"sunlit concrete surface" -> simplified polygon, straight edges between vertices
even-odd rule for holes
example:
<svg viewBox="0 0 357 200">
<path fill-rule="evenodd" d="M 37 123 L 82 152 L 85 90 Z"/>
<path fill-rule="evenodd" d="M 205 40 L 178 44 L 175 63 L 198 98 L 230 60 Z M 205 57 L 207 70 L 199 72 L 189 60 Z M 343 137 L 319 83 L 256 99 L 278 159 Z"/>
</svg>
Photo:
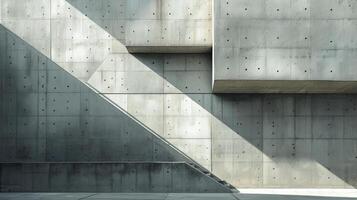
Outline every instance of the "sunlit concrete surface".
<svg viewBox="0 0 357 200">
<path fill-rule="evenodd" d="M 286 195 L 270 194 L 227 194 L 207 193 L 203 194 L 193 193 L 0 193 L 0 200 L 67 200 L 78 200 L 82 199 L 99 200 L 143 200 L 352 200 L 357 198 L 357 197 L 352 198 L 350 197 L 344 197 L 344 195 L 338 196 L 327 196 L 329 195 L 321 196 Z"/>
</svg>

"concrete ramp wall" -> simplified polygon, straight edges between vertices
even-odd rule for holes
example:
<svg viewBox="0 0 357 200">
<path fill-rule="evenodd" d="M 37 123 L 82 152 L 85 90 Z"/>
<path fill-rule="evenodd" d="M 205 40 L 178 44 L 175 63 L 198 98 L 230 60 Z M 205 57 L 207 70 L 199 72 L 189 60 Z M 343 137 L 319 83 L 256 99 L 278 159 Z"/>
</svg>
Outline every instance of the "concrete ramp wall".
<svg viewBox="0 0 357 200">
<path fill-rule="evenodd" d="M 0 191 L 32 192 L 36 191 L 47 192 L 153 192 L 229 192 L 228 187 L 220 183 L 214 177 L 204 173 L 200 167 L 195 168 L 186 163 L 195 163 L 159 137 L 147 127 L 137 121 L 124 111 L 112 104 L 103 97 L 62 69 L 56 64 L 5 28 L 0 26 L 0 75 L 1 79 L 0 106 Z"/>
<path fill-rule="evenodd" d="M 73 163 L 0 163 L 0 191 L 3 192 L 123 192 L 127 193 L 134 192 L 141 192 L 152 193 L 150 192 L 165 193 L 194 192 L 198 193 L 203 192 L 230 192 L 224 185 L 220 185 L 210 177 L 186 163 L 174 162 L 110 162 L 90 162 L 84 163 L 77 162 Z"/>
</svg>

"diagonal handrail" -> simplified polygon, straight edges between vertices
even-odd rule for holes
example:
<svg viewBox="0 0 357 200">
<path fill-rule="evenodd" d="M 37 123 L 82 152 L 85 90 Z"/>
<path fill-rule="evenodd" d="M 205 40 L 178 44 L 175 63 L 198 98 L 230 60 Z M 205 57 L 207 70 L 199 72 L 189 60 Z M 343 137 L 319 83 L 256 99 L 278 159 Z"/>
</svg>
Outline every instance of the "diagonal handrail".
<svg viewBox="0 0 357 200">
<path fill-rule="evenodd" d="M 188 163 L 190 167 L 195 168 L 200 171 L 204 174 L 211 174 L 208 177 L 212 179 L 225 187 L 230 188 L 226 185 L 221 183 L 220 181 L 224 182 L 226 182 L 221 179 L 213 174 L 206 168 L 200 164 L 178 148 L 163 137 L 154 131 L 131 114 L 119 106 L 109 98 L 98 90 L 89 84 L 80 80 L 86 86 L 97 94 L 113 106 L 119 110 L 124 113 L 133 120 L 144 128 L 151 134 L 159 139 L 186 159 L 185 163 Z M 233 187 L 230 183 L 229 186 Z"/>
<path fill-rule="evenodd" d="M 188 163 L 192 163 L 199 167 L 203 169 L 203 171 L 210 171 L 204 167 L 203 166 L 176 147 L 175 146 L 160 135 L 158 134 L 131 114 L 119 106 L 109 98 L 98 90 L 89 84 L 80 80 L 82 83 L 92 90 L 97 94 L 104 99 L 109 103 L 124 113 L 137 123 L 150 132 L 150 133 L 158 138 L 173 149 L 179 153 L 187 159 Z"/>
</svg>

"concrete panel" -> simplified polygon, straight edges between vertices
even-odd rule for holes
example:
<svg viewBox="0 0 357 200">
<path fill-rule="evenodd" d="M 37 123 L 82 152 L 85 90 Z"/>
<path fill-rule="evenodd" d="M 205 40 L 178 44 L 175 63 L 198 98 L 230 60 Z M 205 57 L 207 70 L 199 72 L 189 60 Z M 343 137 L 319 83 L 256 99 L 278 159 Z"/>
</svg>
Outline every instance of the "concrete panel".
<svg viewBox="0 0 357 200">
<path fill-rule="evenodd" d="M 2 20 L 2 25 L 14 32 L 15 32 L 19 35 L 18 36 L 27 41 L 39 51 L 45 55 L 48 56 L 50 55 L 50 45 L 49 43 L 50 39 L 49 30 L 50 28 L 49 23 L 50 25 L 50 20 L 46 19 L 30 20 L 32 19 L 21 18 L 23 19 L 16 19 Z M 14 46 L 17 45 L 15 40 L 12 45 Z"/>
<path fill-rule="evenodd" d="M 53 116 L 60 115 L 79 115 L 80 113 L 80 94 L 78 93 L 49 93 L 47 96 L 47 115 Z"/>
<path fill-rule="evenodd" d="M 165 56 L 164 61 L 164 75 L 165 79 L 164 86 L 164 93 L 210 93 L 211 91 L 210 85 L 211 69 L 210 65 L 211 65 L 210 57 L 206 55 L 200 54 L 186 54 L 178 56 Z"/>
<path fill-rule="evenodd" d="M 312 185 L 312 180 L 311 165 L 307 162 L 293 162 L 270 162 L 264 164 L 264 183 L 263 181 L 264 186 L 276 187 L 280 187 L 288 183 L 296 187 L 303 187 L 303 185 Z M 304 171 L 304 173 L 300 172 Z"/>
<path fill-rule="evenodd" d="M 20 93 L 16 95 L 16 101 L 17 113 L 16 111 L 17 116 L 34 116 L 38 115 L 38 93 Z"/>
<path fill-rule="evenodd" d="M 249 142 L 243 139 L 236 139 L 232 141 L 233 143 L 233 152 L 234 156 L 233 158 L 233 162 L 261 162 L 263 159 L 263 154 L 261 150 L 262 148 L 263 150 L 263 145 L 265 146 L 262 141 L 261 139 L 257 139 L 251 140 Z M 264 155 L 268 153 L 264 151 Z"/>
<path fill-rule="evenodd" d="M 188 139 L 167 139 L 168 141 L 183 152 L 191 157 L 201 165 L 207 169 L 210 169 L 211 151 L 211 143 L 210 139 L 199 139 L 201 138 L 195 139 L 190 139 L 192 138 Z"/>
<path fill-rule="evenodd" d="M 165 106 L 164 111 L 166 115 L 173 116 L 195 116 L 208 117 L 210 116 L 211 108 L 211 95 L 209 94 L 192 94 L 189 96 L 185 94 L 167 94 L 164 96 Z"/>
<path fill-rule="evenodd" d="M 218 172 L 216 173 L 220 173 L 222 171 L 217 168 L 224 167 L 226 167 L 232 164 L 233 162 L 234 153 L 233 146 L 233 142 L 232 140 L 224 139 L 216 139 L 212 141 L 212 162 L 216 163 L 213 166 L 212 170 Z M 231 170 L 232 166 L 230 166 L 230 170 L 226 173 L 228 174 L 232 172 Z M 216 165 L 217 163 L 217 167 Z"/>
<path fill-rule="evenodd" d="M 263 146 L 264 150 L 264 161 L 281 161 L 294 160 L 307 159 L 311 158 L 311 145 L 312 145 L 310 140 L 306 140 L 286 139 L 285 140 L 281 139 L 265 139 L 264 142 Z"/>
<path fill-rule="evenodd" d="M 313 185 L 321 185 L 321 187 L 330 188 L 339 188 L 348 187 L 348 186 L 344 180 L 345 179 L 346 179 L 344 174 L 345 166 L 340 165 L 338 166 L 330 165 L 327 170 L 327 168 L 326 167 L 316 163 L 313 164 L 315 164 L 313 170 L 314 174 L 313 179 L 312 181 Z M 331 175 L 330 170 L 333 170 L 335 173 L 340 175 L 338 176 Z"/>
<path fill-rule="evenodd" d="M 312 134 L 313 138 L 333 138 L 337 139 L 343 137 L 343 121 L 342 117 L 313 117 L 312 120 Z"/>
<path fill-rule="evenodd" d="M 166 93 L 182 93 L 180 92 L 187 93 L 210 93 L 211 90 L 210 85 L 210 79 L 207 77 L 210 77 L 211 73 L 209 72 L 203 71 L 191 72 L 193 71 L 189 72 L 165 72 L 165 77 L 166 79 L 165 84 L 165 88 L 164 88 Z"/>
<path fill-rule="evenodd" d="M 206 52 L 211 50 L 211 1 L 204 0 L 186 1 L 180 1 L 180 2 L 164 0 L 157 1 L 157 0 L 144 1 L 140 0 L 130 1 L 125 0 L 121 1 L 82 1 L 72 0 L 67 2 L 57 1 L 51 4 L 54 11 L 51 17 L 57 19 L 69 18 L 82 20 L 88 18 L 93 21 L 112 36 L 121 41 L 121 43 L 127 46 L 129 51 L 134 52 L 165 52 L 169 51 L 174 52 Z"/>
<path fill-rule="evenodd" d="M 1 8 L 2 12 L 2 19 L 27 19 L 25 18 L 34 19 L 48 19 L 50 14 L 49 11 L 50 2 L 43 0 L 30 0 L 25 3 L 21 4 L 19 4 L 15 1 L 2 1 Z"/>
<path fill-rule="evenodd" d="M 210 126 L 210 118 L 208 117 L 183 117 L 185 116 L 177 117 L 172 117 L 168 116 L 166 117 L 165 118 L 165 138 L 186 138 L 184 139 L 193 138 L 210 138 L 211 133 Z"/>
<path fill-rule="evenodd" d="M 233 172 L 232 176 L 236 177 L 240 177 L 239 178 L 231 180 L 232 184 L 236 185 L 240 185 L 242 187 L 247 188 L 252 187 L 253 184 L 255 188 L 256 187 L 262 187 L 263 183 L 263 164 L 260 162 L 234 162 L 233 165 Z"/>
<path fill-rule="evenodd" d="M 343 140 L 339 139 L 333 139 L 327 140 L 320 139 L 316 140 L 312 140 L 312 157 L 324 166 L 337 166 L 342 167 L 342 166 L 334 164 L 337 163 L 344 162 L 344 156 L 341 156 L 343 151 Z"/>
<path fill-rule="evenodd" d="M 80 84 L 74 77 L 68 76 L 61 76 L 62 73 L 63 75 L 63 70 L 59 71 L 48 71 L 47 78 L 48 82 L 46 84 L 48 93 L 49 92 L 80 92 Z"/>
</svg>

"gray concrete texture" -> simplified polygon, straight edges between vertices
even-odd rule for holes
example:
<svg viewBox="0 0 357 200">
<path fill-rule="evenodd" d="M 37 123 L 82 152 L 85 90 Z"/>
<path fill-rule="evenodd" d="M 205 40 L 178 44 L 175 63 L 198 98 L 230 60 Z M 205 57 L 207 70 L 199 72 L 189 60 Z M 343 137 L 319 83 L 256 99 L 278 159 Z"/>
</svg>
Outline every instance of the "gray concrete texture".
<svg viewBox="0 0 357 200">
<path fill-rule="evenodd" d="M 196 52 L 209 51 L 212 45 L 211 32 L 211 0 L 183 0 L 179 1 L 171 0 L 130 0 L 108 1 L 68 0 L 73 6 L 99 25 L 101 26 L 113 36 L 124 43 L 130 52 L 186 52 Z"/>
<path fill-rule="evenodd" d="M 116 192 L 123 193 L 147 192 L 151 193 L 160 192 L 176 192 L 178 193 L 183 192 L 188 193 L 192 192 L 199 193 L 209 192 L 218 193 L 229 193 L 230 190 L 216 182 L 210 177 L 202 174 L 202 172 L 186 163 L 172 162 L 168 163 L 160 162 L 125 162 L 121 163 L 111 162 L 92 162 L 82 163 L 78 162 L 72 163 L 50 163 L 2 163 L 0 166 L 0 174 L 1 192 Z"/>
<path fill-rule="evenodd" d="M 231 192 L 228 188 L 213 176 L 204 173 L 201 168 L 191 166 L 192 161 L 167 143 L 125 111 L 113 105 L 106 99 L 78 80 L 42 54 L 2 26 L 0 30 L 1 71 L 0 126 L 1 151 L 0 156 L 0 185 L 1 191 L 36 192 L 89 192 L 93 191 L 104 192 Z M 147 163 L 135 163 L 135 161 L 144 161 Z M 105 163 L 111 161 L 124 163 Z M 113 178 L 119 179 L 114 184 Z M 177 163 L 172 161 L 179 161 L 187 163 Z"/>
<path fill-rule="evenodd" d="M 295 93 L 316 92 L 337 93 L 356 92 L 357 85 L 356 80 L 357 74 L 356 65 L 357 51 L 356 53 L 357 41 L 355 37 L 357 33 L 357 1 L 352 0 L 232 0 L 214 0 L 214 21 L 215 25 L 214 50 L 214 92 L 284 92 Z M 287 81 L 294 81 L 291 85 Z"/>
<path fill-rule="evenodd" d="M 2 148 L 0 161 L 88 161 L 92 160 L 117 161 L 121 160 L 132 161 L 165 161 L 186 160 L 182 157 L 158 138 L 152 135 L 150 131 L 138 123 L 124 112 L 118 109 L 75 78 L 6 29 L 1 27 L 0 33 L 1 37 L 1 102 Z M 147 144 L 138 148 L 142 143 Z"/>
<path fill-rule="evenodd" d="M 92 95 L 100 102 L 103 96 L 116 104 L 115 109 L 112 104 L 107 107 L 93 103 L 93 108 L 88 110 L 94 115 L 101 115 L 101 121 L 94 119 L 90 123 L 96 137 L 104 137 L 102 132 L 112 135 L 115 126 L 119 124 L 128 125 L 125 121 L 104 116 L 107 109 L 112 110 L 119 109 L 132 116 L 138 121 L 166 139 L 182 151 L 215 174 L 238 187 L 297 188 L 295 187 L 335 188 L 356 187 L 357 145 L 355 125 L 357 104 L 357 96 L 350 94 L 341 95 L 313 94 L 309 95 L 227 94 L 213 94 L 211 86 L 212 74 L 212 57 L 208 54 L 129 54 L 123 41 L 113 37 L 109 30 L 119 31 L 115 26 L 107 26 L 91 19 L 91 12 L 83 13 L 69 2 L 62 0 L 51 0 L 51 6 L 46 7 L 46 1 L 29 1 L 28 5 L 43 6 L 43 16 L 37 16 L 25 8 L 19 7 L 12 1 L 2 0 L 2 13 L 10 11 L 2 20 L 2 24 L 48 57 L 48 61 L 52 61 L 78 79 L 89 84 L 98 91 Z M 54 108 L 54 103 L 49 98 L 47 113 L 54 109 L 62 116 L 75 110 L 66 111 L 66 100 L 63 92 L 72 90 L 72 85 L 68 88 L 66 84 L 71 82 L 65 78 L 53 80 L 50 75 L 47 89 L 60 92 L 59 108 Z M 98 145 L 92 146 L 90 142 L 87 147 L 99 157 L 110 155 L 108 145 L 99 140 L 93 139 Z M 9 124 L 13 133 L 22 137 L 27 136 L 29 128 L 22 128 L 19 123 L 22 118 L 12 116 L 15 123 Z M 45 33 L 38 29 L 23 28 L 23 23 L 32 27 L 38 22 L 51 30 Z M 17 114 L 23 112 L 22 108 L 10 103 L 3 103 L 3 109 L 15 108 Z M 13 155 L 14 151 L 9 151 L 7 146 L 12 143 L 2 139 L 4 145 L 4 156 Z M 20 59 L 14 60 L 21 66 L 31 67 Z M 78 108 L 88 104 L 81 101 L 73 108 Z M 140 149 L 142 143 L 133 141 L 136 149 Z M 32 99 L 21 97 L 18 100 L 26 103 Z M 16 82 L 22 83 L 24 78 L 20 74 Z M 18 91 L 24 90 L 23 84 L 18 84 Z M 31 88 L 29 78 L 24 83 L 29 83 L 26 89 Z M 7 95 L 1 95 L 4 100 L 11 97 Z M 35 152 L 43 152 L 41 148 L 35 148 Z M 15 13 L 11 10 L 17 9 L 24 11 Z M 41 103 L 35 96 L 33 102 Z M 110 5 L 114 5 L 113 1 L 106 1 Z M 67 133 L 59 130 L 58 135 Z M 69 149 L 68 154 L 76 154 Z M 49 132 L 56 130 L 48 127 Z M 9 10 L 10 5 L 16 7 Z M 35 72 L 33 77 L 39 76 Z M 12 40 L 5 42 L 11 44 Z"/>
</svg>

